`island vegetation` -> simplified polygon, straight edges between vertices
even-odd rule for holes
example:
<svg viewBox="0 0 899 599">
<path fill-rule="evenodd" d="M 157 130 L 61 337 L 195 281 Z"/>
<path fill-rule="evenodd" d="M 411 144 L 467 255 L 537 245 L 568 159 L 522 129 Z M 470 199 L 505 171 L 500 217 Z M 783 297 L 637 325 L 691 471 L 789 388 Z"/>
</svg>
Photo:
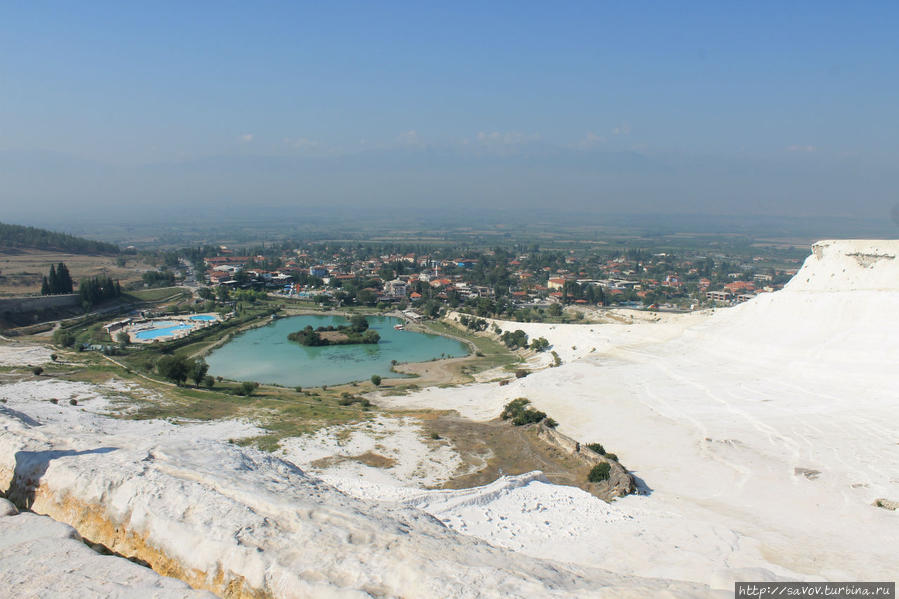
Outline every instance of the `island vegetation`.
<svg viewBox="0 0 899 599">
<path fill-rule="evenodd" d="M 314 329 L 311 325 L 288 335 L 288 339 L 306 346 L 317 346 L 363 344 L 377 344 L 380 340 L 380 335 L 370 328 L 364 315 L 358 314 L 352 316 L 349 325 L 320 327 Z"/>
</svg>

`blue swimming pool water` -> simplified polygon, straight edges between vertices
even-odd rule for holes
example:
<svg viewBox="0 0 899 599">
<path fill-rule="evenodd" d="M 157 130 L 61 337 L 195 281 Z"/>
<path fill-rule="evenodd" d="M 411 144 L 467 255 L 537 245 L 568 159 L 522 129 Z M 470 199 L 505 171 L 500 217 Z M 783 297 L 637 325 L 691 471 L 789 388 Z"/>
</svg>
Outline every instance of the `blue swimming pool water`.
<svg viewBox="0 0 899 599">
<path fill-rule="evenodd" d="M 172 326 L 168 326 L 146 330 L 135 333 L 135 337 L 142 340 L 154 339 L 171 335 L 178 331 L 193 328 L 187 324 L 173 324 Z"/>
<path fill-rule="evenodd" d="M 194 316 L 190 316 L 190 320 L 199 321 L 213 321 L 217 319 L 213 316 L 209 315 L 192 315 Z"/>
</svg>

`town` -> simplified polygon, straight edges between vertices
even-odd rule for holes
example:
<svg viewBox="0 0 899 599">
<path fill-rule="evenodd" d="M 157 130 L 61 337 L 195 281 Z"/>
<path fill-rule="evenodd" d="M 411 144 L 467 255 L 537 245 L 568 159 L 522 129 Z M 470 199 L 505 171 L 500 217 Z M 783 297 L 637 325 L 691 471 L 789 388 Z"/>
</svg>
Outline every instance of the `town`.
<svg viewBox="0 0 899 599">
<path fill-rule="evenodd" d="M 421 314 L 434 317 L 443 306 L 484 316 L 496 316 L 526 322 L 561 316 L 560 307 L 619 307 L 679 311 L 736 304 L 781 288 L 797 270 L 800 259 L 768 250 L 754 255 L 709 254 L 692 251 L 665 252 L 642 249 L 599 251 L 588 249 L 560 251 L 525 248 L 500 248 L 462 251 L 453 247 L 430 248 L 386 247 L 363 244 L 306 243 L 300 247 L 234 248 L 210 246 L 189 252 L 188 260 L 168 261 L 176 266 L 145 275 L 145 281 L 173 281 L 193 277 L 216 289 L 202 292 L 208 298 L 227 299 L 234 291 L 253 290 L 331 307 L 357 305 L 416 309 Z"/>
</svg>

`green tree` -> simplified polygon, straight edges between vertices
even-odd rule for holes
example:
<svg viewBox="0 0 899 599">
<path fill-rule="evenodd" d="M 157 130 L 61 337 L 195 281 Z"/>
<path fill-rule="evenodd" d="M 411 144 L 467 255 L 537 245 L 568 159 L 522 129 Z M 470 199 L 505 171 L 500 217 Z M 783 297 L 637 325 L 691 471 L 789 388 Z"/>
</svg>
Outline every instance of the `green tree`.
<svg viewBox="0 0 899 599">
<path fill-rule="evenodd" d="M 200 383 L 203 382 L 207 374 L 209 367 L 207 363 L 201 359 L 192 361 L 190 365 L 190 378 L 194 381 L 196 386 L 199 387 Z"/>
<path fill-rule="evenodd" d="M 259 384 L 255 382 L 249 381 L 243 381 L 237 391 L 238 395 L 245 396 L 251 396 L 256 389 L 258 388 Z"/>
<path fill-rule="evenodd" d="M 360 314 L 356 314 L 351 317 L 350 322 L 350 328 L 354 331 L 360 333 L 364 332 L 369 328 L 369 324 L 365 316 Z"/>
<path fill-rule="evenodd" d="M 125 331 L 121 331 L 117 334 L 116 339 L 120 347 L 123 349 L 127 346 L 130 340 L 129 335 Z"/>
<path fill-rule="evenodd" d="M 610 464 L 606 462 L 601 462 L 603 463 L 596 464 L 590 471 L 588 475 L 588 481 L 593 483 L 601 482 L 610 479 Z"/>
<path fill-rule="evenodd" d="M 159 358 L 156 364 L 157 370 L 161 376 L 179 385 L 183 384 L 188 378 L 190 371 L 190 365 L 187 359 L 182 356 L 166 355 Z"/>
<path fill-rule="evenodd" d="M 371 376 L 371 382 L 376 386 L 380 386 L 382 379 L 380 376 L 375 374 Z"/>
<path fill-rule="evenodd" d="M 65 264 L 61 262 L 57 265 L 56 273 L 58 281 L 58 289 L 55 293 L 66 294 L 73 293 L 73 281 Z"/>
</svg>

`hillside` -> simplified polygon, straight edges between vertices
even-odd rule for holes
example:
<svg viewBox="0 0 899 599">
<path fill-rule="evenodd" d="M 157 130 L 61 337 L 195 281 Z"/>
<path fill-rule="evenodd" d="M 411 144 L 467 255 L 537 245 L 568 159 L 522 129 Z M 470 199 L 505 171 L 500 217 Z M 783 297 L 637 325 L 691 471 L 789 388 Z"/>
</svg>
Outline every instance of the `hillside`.
<svg viewBox="0 0 899 599">
<path fill-rule="evenodd" d="M 119 253 L 119 248 L 114 244 L 86 239 L 67 234 L 34 227 L 0 223 L 0 251 L 11 248 L 20 249 L 30 249 L 77 254 L 102 255 L 110 255 Z"/>
<path fill-rule="evenodd" d="M 815 244 L 804 265 L 784 290 L 706 315 L 659 315 L 660 321 L 609 325 L 514 324 L 532 336 L 545 336 L 561 354 L 564 363 L 499 388 L 484 384 L 452 389 L 430 389 L 386 400 L 396 407 L 455 409 L 476 420 L 496 418 L 505 402 L 521 395 L 559 421 L 559 430 L 582 441 L 601 441 L 642 481 L 650 494 L 616 500 L 600 524 L 564 505 L 549 506 L 540 518 L 568 524 L 535 534 L 539 527 L 517 520 L 511 525 L 483 517 L 485 513 L 526 509 L 525 493 L 519 503 L 511 492 L 498 501 L 483 495 L 460 523 L 470 534 L 538 556 L 566 555 L 568 560 L 633 575 L 671 577 L 726 588 L 732 578 L 877 579 L 899 570 L 899 560 L 889 548 L 899 544 L 894 512 L 876 507 L 877 499 L 899 500 L 899 383 L 895 375 L 899 352 L 899 241 L 826 241 Z M 443 509 L 433 497 L 429 511 L 443 515 Z"/>
<path fill-rule="evenodd" d="M 899 570 L 897 514 L 877 506 L 877 499 L 899 500 L 899 385 L 894 374 L 899 358 L 899 241 L 828 241 L 815 244 L 803 267 L 786 288 L 732 308 L 702 314 L 654 316 L 642 311 L 630 323 L 594 325 L 514 324 L 532 336 L 546 336 L 564 362 L 501 386 L 494 381 L 372 398 L 384 405 L 457 411 L 477 421 L 494 419 L 508 400 L 525 396 L 559 422 L 559 431 L 583 442 L 603 442 L 636 475 L 642 493 L 606 503 L 576 488 L 552 485 L 538 473 L 503 477 L 483 487 L 459 490 L 424 488 L 389 477 L 386 470 L 355 463 L 315 469 L 314 437 L 293 439 L 275 456 L 225 441 L 259 434 L 252 424 L 231 421 L 202 424 L 119 420 L 104 416 L 124 382 L 74 383 L 47 378 L 0 385 L 0 487 L 14 501 L 72 525 L 86 538 L 150 562 L 157 571 L 228 596 L 302 597 L 337 596 L 553 597 L 733 596 L 733 580 L 884 580 Z M 376 437 L 382 453 L 402 433 Z M 425 474 L 432 475 L 452 451 L 440 445 L 441 457 Z M 531 359 L 533 369 L 551 359 L 540 353 Z M 340 444 L 357 443 L 350 434 Z"/>
</svg>

